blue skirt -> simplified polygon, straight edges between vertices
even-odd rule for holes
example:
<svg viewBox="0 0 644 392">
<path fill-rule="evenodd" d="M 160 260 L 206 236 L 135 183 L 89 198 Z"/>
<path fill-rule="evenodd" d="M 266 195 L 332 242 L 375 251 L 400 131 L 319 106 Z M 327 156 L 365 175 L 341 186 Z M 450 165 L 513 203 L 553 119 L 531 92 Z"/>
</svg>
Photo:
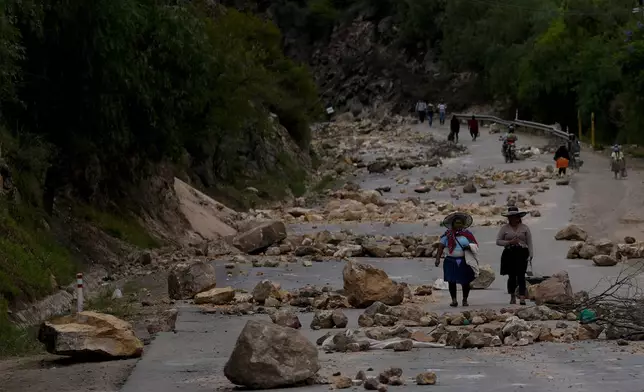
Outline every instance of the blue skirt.
<svg viewBox="0 0 644 392">
<path fill-rule="evenodd" d="M 470 266 L 468 266 L 464 257 L 458 257 L 446 256 L 443 264 L 444 276 L 443 280 L 449 283 L 465 284 L 469 284 L 475 279 L 474 272 Z"/>
</svg>

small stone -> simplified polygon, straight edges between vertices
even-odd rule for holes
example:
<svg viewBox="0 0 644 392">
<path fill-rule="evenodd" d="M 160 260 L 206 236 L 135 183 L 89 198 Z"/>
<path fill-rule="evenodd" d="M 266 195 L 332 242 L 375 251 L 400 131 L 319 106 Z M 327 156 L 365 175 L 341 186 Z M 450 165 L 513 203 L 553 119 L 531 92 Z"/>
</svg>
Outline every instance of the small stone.
<svg viewBox="0 0 644 392">
<path fill-rule="evenodd" d="M 382 384 L 379 384 L 377 388 L 378 392 L 387 392 L 388 389 L 386 385 Z"/>
<path fill-rule="evenodd" d="M 337 309 L 333 311 L 332 316 L 333 323 L 336 328 L 344 328 L 347 326 L 348 322 L 348 318 L 341 310 Z"/>
<path fill-rule="evenodd" d="M 367 379 L 366 374 L 363 370 L 361 370 L 356 374 L 355 379 L 364 381 L 365 380 Z"/>
<path fill-rule="evenodd" d="M 416 377 L 416 384 L 419 385 L 435 385 L 437 380 L 436 374 L 433 372 L 425 372 L 418 374 Z"/>
<path fill-rule="evenodd" d="M 342 376 L 338 375 L 339 376 L 334 377 L 332 383 L 333 381 L 333 387 L 337 389 L 346 389 L 352 387 L 353 383 L 351 378 L 346 376 Z"/>
<path fill-rule="evenodd" d="M 628 341 L 623 339 L 619 339 L 618 341 L 617 339 L 617 345 L 620 346 L 625 346 L 629 345 L 629 342 Z"/>
<path fill-rule="evenodd" d="M 405 339 L 403 340 L 398 342 L 393 345 L 393 350 L 396 351 L 408 351 L 412 350 L 413 346 L 413 341 L 410 339 Z"/>
<path fill-rule="evenodd" d="M 394 376 L 392 376 L 389 380 L 388 385 L 395 386 L 400 386 L 405 385 L 404 380 L 403 381 L 400 377 Z"/>
<path fill-rule="evenodd" d="M 626 236 L 624 239 L 624 242 L 627 244 L 635 244 L 637 242 L 635 238 L 630 236 Z"/>
<path fill-rule="evenodd" d="M 366 379 L 363 385 L 365 390 L 378 390 L 379 383 L 377 379 L 373 378 L 370 378 Z"/>
</svg>

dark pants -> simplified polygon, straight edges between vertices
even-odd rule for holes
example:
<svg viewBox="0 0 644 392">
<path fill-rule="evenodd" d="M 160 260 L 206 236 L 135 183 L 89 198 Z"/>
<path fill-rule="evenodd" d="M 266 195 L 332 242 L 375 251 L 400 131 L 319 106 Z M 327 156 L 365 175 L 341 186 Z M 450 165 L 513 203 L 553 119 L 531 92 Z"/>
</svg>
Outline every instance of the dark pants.
<svg viewBox="0 0 644 392">
<path fill-rule="evenodd" d="M 428 122 L 430 127 L 432 126 L 433 122 L 433 113 L 431 112 L 429 112 L 427 118 L 428 116 Z"/>
<path fill-rule="evenodd" d="M 473 140 L 475 140 L 477 138 L 478 134 L 478 130 L 474 130 L 470 129 L 470 133 Z"/>
<path fill-rule="evenodd" d="M 508 293 L 511 295 L 515 295 L 518 286 L 519 292 L 519 296 L 524 297 L 526 294 L 526 284 L 525 273 L 520 275 L 509 275 L 507 285 Z"/>
<path fill-rule="evenodd" d="M 509 294 L 514 295 L 518 286 L 520 296 L 526 296 L 526 282 L 525 277 L 528 265 L 528 261 L 529 253 L 528 249 L 516 246 L 505 247 L 501 257 L 501 275 L 508 275 L 507 289 Z"/>
<path fill-rule="evenodd" d="M 426 115 L 426 111 L 418 111 L 418 116 L 421 123 L 423 123 L 425 119 Z"/>
<path fill-rule="evenodd" d="M 440 124 L 443 125 L 445 122 L 445 112 L 440 112 L 439 115 Z"/>
<path fill-rule="evenodd" d="M 451 282 L 448 283 L 448 284 L 450 295 L 453 301 L 456 301 L 457 297 L 457 283 Z M 470 285 L 469 283 L 467 284 L 462 284 L 463 298 L 463 300 L 467 300 L 469 295 L 470 289 Z M 525 286 L 525 280 L 524 282 L 524 288 Z"/>
<path fill-rule="evenodd" d="M 566 168 L 559 168 L 558 170 L 558 174 L 561 175 L 565 175 L 566 173 Z"/>
</svg>

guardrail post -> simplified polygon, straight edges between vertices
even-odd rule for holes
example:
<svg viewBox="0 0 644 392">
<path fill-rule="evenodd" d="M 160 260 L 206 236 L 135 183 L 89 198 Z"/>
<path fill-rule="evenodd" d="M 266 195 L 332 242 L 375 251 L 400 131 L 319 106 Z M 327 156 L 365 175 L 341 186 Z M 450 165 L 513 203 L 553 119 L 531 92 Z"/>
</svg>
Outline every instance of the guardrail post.
<svg viewBox="0 0 644 392">
<path fill-rule="evenodd" d="M 580 110 L 578 110 L 578 137 L 581 142 L 582 134 L 582 128 L 581 119 Z"/>
<path fill-rule="evenodd" d="M 518 117 L 518 109 L 516 109 L 515 114 L 515 120 L 516 120 L 520 119 Z"/>
</svg>

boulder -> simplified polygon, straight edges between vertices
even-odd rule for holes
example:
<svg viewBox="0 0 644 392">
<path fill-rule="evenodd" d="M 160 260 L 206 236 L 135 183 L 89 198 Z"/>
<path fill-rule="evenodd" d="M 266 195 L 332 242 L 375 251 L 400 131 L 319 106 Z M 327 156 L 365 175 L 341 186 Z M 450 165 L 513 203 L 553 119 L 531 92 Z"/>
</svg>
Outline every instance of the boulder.
<svg viewBox="0 0 644 392">
<path fill-rule="evenodd" d="M 154 335 L 160 332 L 171 332 L 175 331 L 176 322 L 178 315 L 178 309 L 172 308 L 162 312 L 162 313 L 151 319 L 146 319 L 146 329 L 150 335 Z"/>
<path fill-rule="evenodd" d="M 589 235 L 582 229 L 578 226 L 573 224 L 568 225 L 568 226 L 556 233 L 555 238 L 556 240 L 579 241 L 586 241 Z"/>
<path fill-rule="evenodd" d="M 272 322 L 278 325 L 295 329 L 299 329 L 302 326 L 297 316 L 294 312 L 290 310 L 285 309 L 283 310 L 279 310 L 275 312 L 270 315 Z"/>
<path fill-rule="evenodd" d="M 538 305 L 545 304 L 566 304 L 571 302 L 573 298 L 573 293 L 568 274 L 566 271 L 561 271 L 551 277 L 540 283 L 535 285 L 531 285 L 529 289 L 530 296 Z"/>
<path fill-rule="evenodd" d="M 566 257 L 568 259 L 576 259 L 580 258 L 579 252 L 582 247 L 583 247 L 585 243 L 580 241 L 572 245 L 571 246 L 568 251 Z"/>
<path fill-rule="evenodd" d="M 616 258 L 612 256 L 600 254 L 601 255 L 597 255 L 592 258 L 593 263 L 598 266 L 613 266 L 617 264 L 618 262 Z"/>
<path fill-rule="evenodd" d="M 233 240 L 233 245 L 240 250 L 246 253 L 253 254 L 259 253 L 265 250 L 274 244 L 278 243 L 286 238 L 286 228 L 283 222 L 279 221 L 269 221 L 261 224 L 243 233 L 237 235 Z"/>
<path fill-rule="evenodd" d="M 175 266 L 168 274 L 168 290 L 170 298 L 176 300 L 182 300 L 191 299 L 197 294 L 204 291 L 212 289 L 216 286 L 215 269 L 211 264 L 203 262 L 197 262 L 189 264 L 183 263 Z"/>
<path fill-rule="evenodd" d="M 280 295 L 280 285 L 269 280 L 263 280 L 256 285 L 252 292 L 252 295 L 255 302 L 262 304 L 269 298 L 278 298 Z"/>
<path fill-rule="evenodd" d="M 397 305 L 403 302 L 404 296 L 404 287 L 392 281 L 384 271 L 367 264 L 358 263 L 350 260 L 346 264 L 343 270 L 344 292 L 352 306 L 359 308 L 367 307 L 377 301 L 379 301 L 387 305 Z"/>
<path fill-rule="evenodd" d="M 392 166 L 390 162 L 388 161 L 384 161 L 380 160 L 382 161 L 376 161 L 372 163 L 370 163 L 367 167 L 369 173 L 383 173 L 387 170 Z"/>
<path fill-rule="evenodd" d="M 515 316 L 513 316 L 508 319 L 503 327 L 502 332 L 503 336 L 516 336 L 520 332 L 529 330 L 529 326 L 527 322 Z"/>
<path fill-rule="evenodd" d="M 585 243 L 584 243 L 579 250 L 578 254 L 580 258 L 588 260 L 592 259 L 598 252 L 597 248 L 593 244 Z"/>
<path fill-rule="evenodd" d="M 598 338 L 602 331 L 603 331 L 604 327 L 599 325 L 595 323 L 588 324 L 580 324 L 577 329 L 576 333 L 578 340 L 593 340 Z"/>
<path fill-rule="evenodd" d="M 473 182 L 467 182 L 463 187 L 463 193 L 476 193 L 477 191 L 477 189 Z"/>
<path fill-rule="evenodd" d="M 418 374 L 416 377 L 416 384 L 419 385 L 435 385 L 437 380 L 436 374 L 433 372 L 425 372 Z"/>
<path fill-rule="evenodd" d="M 226 287 L 224 288 L 217 288 L 211 289 L 207 291 L 199 293 L 195 295 L 194 300 L 196 304 L 209 304 L 220 305 L 227 304 L 233 301 L 235 296 L 235 291 L 230 287 Z"/>
<path fill-rule="evenodd" d="M 293 386 L 311 379 L 316 375 L 320 368 L 317 349 L 313 343 L 308 340 L 295 329 L 260 321 L 251 320 L 246 323 L 238 338 L 232 353 L 224 369 L 224 374 L 233 384 L 247 387 L 253 389 L 266 389 Z"/>
<path fill-rule="evenodd" d="M 489 288 L 495 279 L 495 273 L 490 265 L 483 265 L 479 267 L 479 276 L 471 283 L 470 287 L 473 289 L 485 289 Z"/>
<path fill-rule="evenodd" d="M 77 314 L 59 317 L 43 323 L 40 327 L 38 335 L 38 340 L 45 345 L 46 350 L 53 354 L 81 358 L 93 358 L 104 359 L 138 357 L 143 353 L 143 342 L 136 337 L 131 325 L 127 322 L 110 315 L 89 311 L 85 311 Z"/>
<path fill-rule="evenodd" d="M 607 239 L 602 239 L 594 243 L 597 253 L 597 254 L 604 255 L 608 255 L 612 254 L 615 245 L 614 244 L 611 240 Z"/>
</svg>

